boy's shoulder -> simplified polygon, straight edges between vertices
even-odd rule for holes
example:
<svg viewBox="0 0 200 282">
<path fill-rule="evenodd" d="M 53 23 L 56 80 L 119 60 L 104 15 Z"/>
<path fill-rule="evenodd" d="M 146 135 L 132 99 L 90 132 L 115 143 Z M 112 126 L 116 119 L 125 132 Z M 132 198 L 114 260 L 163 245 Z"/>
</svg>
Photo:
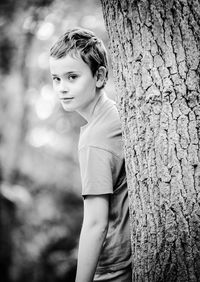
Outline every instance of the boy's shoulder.
<svg viewBox="0 0 200 282">
<path fill-rule="evenodd" d="M 121 138 L 122 140 L 121 131 L 121 127 L 119 115 L 116 104 L 111 100 L 107 98 L 100 102 L 97 109 L 96 114 L 90 123 L 89 123 L 84 127 L 81 130 L 80 138 L 79 143 L 79 150 L 84 147 L 91 146 L 118 153 L 121 151 Z"/>
</svg>

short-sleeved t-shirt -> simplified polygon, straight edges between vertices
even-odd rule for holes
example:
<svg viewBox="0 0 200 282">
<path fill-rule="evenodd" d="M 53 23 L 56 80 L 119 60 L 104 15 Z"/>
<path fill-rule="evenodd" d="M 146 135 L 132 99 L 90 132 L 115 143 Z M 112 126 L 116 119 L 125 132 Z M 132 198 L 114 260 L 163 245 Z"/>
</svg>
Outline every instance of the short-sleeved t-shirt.
<svg viewBox="0 0 200 282">
<path fill-rule="evenodd" d="M 108 271 L 116 271 L 127 267 L 130 263 L 131 253 L 129 215 L 128 196 L 124 156 L 122 142 L 122 136 L 119 115 L 115 102 L 108 98 L 105 94 L 101 94 L 96 104 L 90 122 L 81 128 L 79 143 L 79 157 L 82 185 L 82 193 L 83 197 L 90 195 L 96 195 L 109 194 L 109 222 L 107 235 L 103 245 L 97 268 L 96 273 L 105 273 Z"/>
</svg>

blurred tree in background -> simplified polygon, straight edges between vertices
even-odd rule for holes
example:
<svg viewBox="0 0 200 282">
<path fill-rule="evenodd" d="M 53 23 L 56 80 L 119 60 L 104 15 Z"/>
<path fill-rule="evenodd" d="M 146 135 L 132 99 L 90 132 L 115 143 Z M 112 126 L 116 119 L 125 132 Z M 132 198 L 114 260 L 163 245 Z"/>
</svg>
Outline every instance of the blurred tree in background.
<svg viewBox="0 0 200 282">
<path fill-rule="evenodd" d="M 77 242 L 82 218 L 82 204 L 80 195 L 80 181 L 77 154 L 79 127 L 85 123 L 79 116 L 73 113 L 64 112 L 60 106 L 52 89 L 48 66 L 49 48 L 58 37 L 69 27 L 80 26 L 91 29 L 107 43 L 107 38 L 104 25 L 100 3 L 96 1 L 86 0 L 5 0 L 0 2 L 0 76 L 1 84 L 0 107 L 0 225 L 1 232 L 0 243 L 0 265 L 2 282 L 15 281 L 19 282 L 34 281 L 73 281 L 76 265 Z M 111 79 L 106 87 L 111 97 L 114 97 L 113 84 Z"/>
</svg>

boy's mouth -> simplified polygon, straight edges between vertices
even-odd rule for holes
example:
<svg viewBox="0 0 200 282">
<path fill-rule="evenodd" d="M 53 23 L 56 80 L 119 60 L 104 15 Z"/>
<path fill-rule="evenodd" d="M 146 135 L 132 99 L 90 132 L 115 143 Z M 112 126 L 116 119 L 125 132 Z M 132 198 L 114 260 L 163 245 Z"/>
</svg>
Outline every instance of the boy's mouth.
<svg viewBox="0 0 200 282">
<path fill-rule="evenodd" d="M 64 98 L 60 98 L 61 101 L 69 101 L 75 98 L 71 97 L 66 97 Z"/>
</svg>

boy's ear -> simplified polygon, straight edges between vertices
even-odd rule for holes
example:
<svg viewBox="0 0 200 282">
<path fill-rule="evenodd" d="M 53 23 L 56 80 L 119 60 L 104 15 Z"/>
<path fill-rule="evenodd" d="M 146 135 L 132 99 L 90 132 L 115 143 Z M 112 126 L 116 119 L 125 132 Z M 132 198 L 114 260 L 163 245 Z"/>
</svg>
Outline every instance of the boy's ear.
<svg viewBox="0 0 200 282">
<path fill-rule="evenodd" d="M 107 71 L 105 67 L 103 66 L 99 67 L 99 68 L 96 73 L 96 79 L 97 79 L 96 83 L 96 87 L 99 88 L 103 87 L 107 78 L 106 75 L 107 77 Z"/>
</svg>

